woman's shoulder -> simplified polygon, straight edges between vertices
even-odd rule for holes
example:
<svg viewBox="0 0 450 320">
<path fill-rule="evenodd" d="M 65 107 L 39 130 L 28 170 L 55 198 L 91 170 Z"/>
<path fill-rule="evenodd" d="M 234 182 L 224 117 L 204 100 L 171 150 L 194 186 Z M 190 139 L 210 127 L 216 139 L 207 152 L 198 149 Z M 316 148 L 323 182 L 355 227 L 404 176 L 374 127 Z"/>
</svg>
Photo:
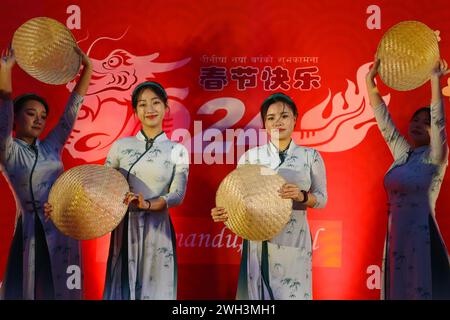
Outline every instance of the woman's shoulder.
<svg viewBox="0 0 450 320">
<path fill-rule="evenodd" d="M 291 155 L 292 156 L 297 159 L 305 162 L 311 164 L 319 162 L 323 162 L 323 159 L 320 153 L 314 148 L 297 145 L 296 145 Z"/>
<path fill-rule="evenodd" d="M 174 141 L 166 137 L 161 143 L 166 145 L 170 147 L 171 149 L 176 148 L 182 148 L 187 149 L 183 144 L 177 141 Z"/>
<path fill-rule="evenodd" d="M 268 146 L 267 144 L 262 144 L 264 145 L 254 147 L 249 149 L 244 153 L 249 154 L 257 154 L 261 151 L 263 150 L 267 150 Z"/>
<path fill-rule="evenodd" d="M 309 155 L 314 156 L 320 155 L 319 151 L 313 148 L 299 145 L 296 145 L 294 151 L 294 152 L 299 153 L 301 153 Z"/>
<path fill-rule="evenodd" d="M 251 148 L 246 151 L 243 155 L 244 156 L 256 156 L 261 154 L 261 152 L 266 151 L 267 151 L 268 147 L 268 146 L 266 143 L 265 145 L 257 146 Z"/>
<path fill-rule="evenodd" d="M 130 137 L 126 137 L 120 138 L 113 142 L 110 148 L 110 149 L 114 149 L 116 150 L 120 149 L 133 147 L 133 145 L 139 140 L 134 136 L 128 136 Z"/>
<path fill-rule="evenodd" d="M 265 145 L 257 146 L 253 147 L 249 149 L 241 155 L 238 161 L 238 166 L 239 164 L 250 163 L 255 163 L 262 157 L 267 154 L 268 145 L 266 143 Z"/>
</svg>

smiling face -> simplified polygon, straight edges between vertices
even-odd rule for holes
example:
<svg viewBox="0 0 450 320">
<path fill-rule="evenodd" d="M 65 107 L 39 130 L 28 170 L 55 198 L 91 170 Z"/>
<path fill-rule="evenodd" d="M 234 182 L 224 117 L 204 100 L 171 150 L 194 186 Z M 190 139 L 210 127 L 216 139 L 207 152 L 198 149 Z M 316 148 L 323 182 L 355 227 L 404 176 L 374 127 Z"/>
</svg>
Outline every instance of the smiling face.
<svg viewBox="0 0 450 320">
<path fill-rule="evenodd" d="M 418 147 L 430 144 L 430 136 L 431 132 L 430 123 L 430 114 L 425 110 L 423 110 L 414 115 L 412 119 L 409 124 L 408 134 L 413 143 L 415 147 Z"/>
<path fill-rule="evenodd" d="M 19 138 L 23 137 L 28 138 L 38 138 L 44 129 L 46 124 L 47 114 L 46 110 L 43 104 L 35 100 L 27 100 L 19 110 L 15 116 L 15 124 L 16 136 Z"/>
<path fill-rule="evenodd" d="M 158 129 L 162 130 L 162 124 L 165 114 L 167 106 L 159 96 L 152 90 L 147 88 L 141 91 L 138 96 L 135 111 L 137 116 L 141 123 L 144 128 Z"/>
<path fill-rule="evenodd" d="M 265 127 L 267 131 L 271 138 L 282 141 L 290 139 L 295 126 L 296 121 L 296 117 L 293 112 L 291 108 L 284 102 L 279 101 L 270 105 L 267 111 L 264 122 Z"/>
</svg>

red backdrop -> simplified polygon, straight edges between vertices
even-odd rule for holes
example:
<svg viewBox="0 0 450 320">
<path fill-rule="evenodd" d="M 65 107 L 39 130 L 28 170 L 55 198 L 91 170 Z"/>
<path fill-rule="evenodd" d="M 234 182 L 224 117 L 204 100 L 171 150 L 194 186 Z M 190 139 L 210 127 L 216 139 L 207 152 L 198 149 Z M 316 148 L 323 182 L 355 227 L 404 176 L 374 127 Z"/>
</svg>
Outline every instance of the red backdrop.
<svg viewBox="0 0 450 320">
<path fill-rule="evenodd" d="M 393 160 L 376 127 L 365 93 L 364 77 L 381 36 L 389 27 L 402 20 L 419 20 L 441 33 L 441 56 L 450 58 L 450 12 L 447 1 L 189 1 L 83 1 L 74 8 L 71 1 L 42 1 L 3 0 L 0 15 L 0 47 L 7 47 L 16 28 L 29 19 L 38 16 L 52 17 L 67 25 L 72 31 L 80 46 L 93 59 L 95 74 L 71 138 L 62 154 L 66 169 L 85 163 L 102 163 L 113 140 L 136 132 L 137 123 L 130 110 L 130 93 L 136 82 L 153 79 L 169 88 L 171 113 L 163 124 L 169 134 L 189 131 L 182 140 L 188 145 L 192 141 L 192 161 L 185 203 L 171 211 L 178 238 L 179 286 L 178 299 L 234 299 L 240 256 L 240 240 L 220 225 L 212 223 L 209 212 L 214 205 L 215 192 L 220 182 L 235 166 L 236 160 L 226 161 L 225 154 L 207 141 L 226 128 L 258 128 L 259 104 L 272 91 L 285 91 L 294 98 L 300 109 L 296 138 L 301 144 L 320 150 L 326 165 L 329 197 L 326 208 L 308 211 L 314 242 L 313 267 L 314 299 L 377 299 L 379 295 L 379 275 L 387 217 L 383 175 Z M 109 236 L 83 243 L 86 299 L 100 299 L 102 293 Z M 66 86 L 49 86 L 34 80 L 17 67 L 14 71 L 14 95 L 33 90 L 49 99 L 51 111 L 46 132 L 57 122 L 73 84 Z M 397 92 L 381 85 L 394 119 L 404 133 L 413 110 L 429 104 L 430 89 L 428 84 L 409 92 Z M 0 182 L 1 205 L 0 214 L 0 280 L 3 274 L 13 232 L 15 208 L 12 194 L 3 178 Z M 444 196 L 449 193 L 450 179 L 445 178 L 437 206 L 437 218 L 446 243 L 450 244 L 450 201 Z"/>
</svg>

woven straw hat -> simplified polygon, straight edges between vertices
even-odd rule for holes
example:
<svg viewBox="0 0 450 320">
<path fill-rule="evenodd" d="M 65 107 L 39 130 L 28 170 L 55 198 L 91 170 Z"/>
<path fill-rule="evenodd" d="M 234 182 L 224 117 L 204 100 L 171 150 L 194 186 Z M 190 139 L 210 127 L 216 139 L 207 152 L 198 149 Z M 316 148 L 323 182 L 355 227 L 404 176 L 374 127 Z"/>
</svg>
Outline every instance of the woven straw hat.
<svg viewBox="0 0 450 320">
<path fill-rule="evenodd" d="M 382 80 L 387 86 L 400 91 L 405 91 L 412 90 L 422 85 L 430 79 L 432 69 L 439 58 L 439 53 L 438 38 L 434 31 L 424 24 L 417 21 L 405 21 L 397 24 L 390 28 L 384 35 L 379 44 L 376 55 L 380 60 L 379 74 Z"/>
<path fill-rule="evenodd" d="M 251 240 L 259 241 L 271 239 L 281 231 L 290 219 L 292 207 L 292 200 L 279 198 L 278 191 L 286 181 L 273 170 L 264 166 L 256 165 L 244 165 L 239 167 L 227 175 L 218 188 L 216 195 L 216 205 L 219 207 L 224 207 L 228 214 L 228 219 L 225 223 L 228 228 L 238 235 L 246 239 Z"/>
<path fill-rule="evenodd" d="M 29 20 L 19 27 L 14 34 L 12 42 L 12 46 L 15 52 L 17 62 L 23 70 L 36 79 L 48 84 L 64 84 L 74 79 L 80 69 L 81 61 L 81 57 L 74 51 L 73 47 L 77 45 L 72 33 L 61 23 L 53 19 L 45 17 L 38 17 Z"/>
<path fill-rule="evenodd" d="M 53 207 L 51 218 L 55 225 L 63 234 L 79 240 L 84 240 L 93 239 L 104 235 L 116 228 L 126 213 L 128 206 L 122 203 L 126 193 L 129 189 L 128 185 L 122 174 L 115 169 L 100 165 L 82 165 L 71 169 L 63 173 L 55 182 L 50 192 L 48 201 Z"/>
</svg>

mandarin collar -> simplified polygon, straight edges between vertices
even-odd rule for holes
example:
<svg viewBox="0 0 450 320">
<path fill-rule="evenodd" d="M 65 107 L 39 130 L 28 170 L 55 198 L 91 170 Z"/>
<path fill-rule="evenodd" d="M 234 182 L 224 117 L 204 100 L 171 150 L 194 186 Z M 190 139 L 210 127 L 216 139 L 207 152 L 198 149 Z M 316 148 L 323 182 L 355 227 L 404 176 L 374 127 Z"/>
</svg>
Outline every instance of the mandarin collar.
<svg viewBox="0 0 450 320">
<path fill-rule="evenodd" d="M 429 148 L 429 145 L 426 145 L 412 149 L 412 153 L 421 153 L 425 151 L 425 150 Z"/>
<path fill-rule="evenodd" d="M 31 145 L 24 141 L 18 138 L 14 138 L 15 141 L 20 145 L 24 147 L 28 147 L 28 149 Z M 39 147 L 41 143 L 39 139 L 37 139 L 35 140 L 35 144 L 38 148 Z"/>
<path fill-rule="evenodd" d="M 163 131 L 155 137 L 154 142 L 165 140 L 167 139 L 167 136 L 165 132 Z M 141 141 L 145 142 L 147 141 L 145 136 L 144 135 L 140 129 L 136 135 L 136 138 Z"/>
<path fill-rule="evenodd" d="M 279 150 L 271 140 L 269 140 L 268 146 L 271 153 L 278 156 L 280 152 Z M 285 151 L 287 155 L 291 155 L 293 151 L 296 147 L 297 146 L 293 139 L 292 138 L 288 146 L 288 147 Z"/>
</svg>

